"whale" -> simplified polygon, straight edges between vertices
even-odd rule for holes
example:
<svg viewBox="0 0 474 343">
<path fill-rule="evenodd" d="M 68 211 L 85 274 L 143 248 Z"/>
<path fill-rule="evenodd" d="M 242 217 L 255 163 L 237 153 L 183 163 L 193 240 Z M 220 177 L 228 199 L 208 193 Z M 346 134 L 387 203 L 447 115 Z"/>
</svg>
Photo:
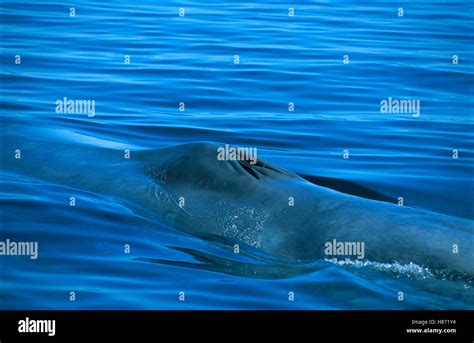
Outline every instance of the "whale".
<svg viewBox="0 0 474 343">
<path fill-rule="evenodd" d="M 155 194 L 160 204 L 167 203 L 165 212 L 171 216 L 173 226 L 194 234 L 227 237 L 247 244 L 276 256 L 294 260 L 305 261 L 328 257 L 325 252 L 328 242 L 359 242 L 364 244 L 366 260 L 388 263 L 413 263 L 439 270 L 455 271 L 472 275 L 474 256 L 474 226 L 471 220 L 459 218 L 385 202 L 357 197 L 313 184 L 294 173 L 261 160 L 253 164 L 244 160 L 233 160 L 219 161 L 216 157 L 216 152 L 222 144 L 206 142 L 197 142 L 140 154 L 144 173 L 155 180 L 156 188 Z"/>
<path fill-rule="evenodd" d="M 275 257 L 302 262 L 332 257 L 327 252 L 328 242 L 356 243 L 364 247 L 364 260 L 386 263 L 412 263 L 435 270 L 451 272 L 470 276 L 474 276 L 474 226 L 472 220 L 442 214 L 383 201 L 359 197 L 315 184 L 296 174 L 259 158 L 252 161 L 241 159 L 218 159 L 218 150 L 224 143 L 208 142 L 192 142 L 159 149 L 132 150 L 126 159 L 121 149 L 48 143 L 44 141 L 17 137 L 14 141 L 5 139 L 5 150 L 11 152 L 8 157 L 2 156 L 2 168 L 40 179 L 127 200 L 154 213 L 170 227 L 189 234 L 210 239 L 220 237 L 261 250 Z M 13 151 L 21 150 L 21 159 L 13 158 Z"/>
</svg>

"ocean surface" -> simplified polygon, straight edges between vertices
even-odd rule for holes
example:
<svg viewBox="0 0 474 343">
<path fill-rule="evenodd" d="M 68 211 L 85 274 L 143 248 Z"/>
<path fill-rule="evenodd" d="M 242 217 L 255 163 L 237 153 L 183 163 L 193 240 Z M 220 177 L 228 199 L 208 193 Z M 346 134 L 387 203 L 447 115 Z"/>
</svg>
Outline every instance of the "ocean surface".
<svg viewBox="0 0 474 343">
<path fill-rule="evenodd" d="M 2 140 L 0 177 L 0 240 L 39 241 L 39 257 L 35 261 L 26 256 L 0 256 L 0 309 L 474 309 L 473 281 L 439 276 L 423 266 L 412 264 L 317 260 L 310 263 L 288 262 L 243 245 L 239 254 L 233 253 L 233 242 L 204 240 L 181 232 L 138 210 L 126 199 L 115 198 L 37 176 L 34 165 L 22 172 L 7 167 L 15 153 L 10 143 L 21 149 L 41 141 L 51 146 L 66 144 L 82 149 L 97 147 L 114 151 L 160 148 L 193 141 L 213 141 L 258 148 L 258 157 L 328 186 L 359 195 L 358 189 L 369 189 L 395 201 L 402 196 L 405 205 L 474 220 L 473 160 L 474 4 L 470 1 L 291 2 L 145 1 L 88 1 L 1 1 L 0 6 L 0 108 Z M 56 112 L 56 100 L 67 99 L 95 100 L 94 115 Z M 382 113 L 381 101 L 390 99 L 420 101 L 419 113 Z M 81 168 L 95 161 L 82 155 Z M 68 204 L 72 193 L 76 198 L 76 207 Z M 37 154 L 49 154 L 38 145 Z"/>
</svg>

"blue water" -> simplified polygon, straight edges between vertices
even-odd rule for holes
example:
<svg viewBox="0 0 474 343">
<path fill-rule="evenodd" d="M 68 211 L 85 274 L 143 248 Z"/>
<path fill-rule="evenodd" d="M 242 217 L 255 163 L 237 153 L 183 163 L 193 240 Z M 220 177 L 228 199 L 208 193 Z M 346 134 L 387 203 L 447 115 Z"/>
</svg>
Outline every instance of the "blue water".
<svg viewBox="0 0 474 343">
<path fill-rule="evenodd" d="M 79 148 L 98 147 L 115 151 L 165 147 L 192 141 L 214 141 L 258 148 L 259 157 L 302 175 L 335 178 L 361 185 L 393 199 L 402 196 L 407 205 L 474 220 L 473 201 L 474 120 L 472 95 L 474 88 L 474 4 L 470 2 L 296 2 L 139 1 L 118 1 L 40 2 L 2 1 L 0 5 L 1 136 L 17 137 L 14 145 L 45 153 L 35 142 L 66 143 Z M 431 271 L 417 265 L 336 263 L 324 260 L 307 263 L 286 262 L 244 245 L 240 254 L 234 254 L 230 242 L 202 240 L 171 228 L 126 200 L 36 177 L 34 166 L 24 172 L 10 170 L 5 161 L 15 153 L 6 142 L 2 147 L 0 240 L 39 241 L 40 249 L 37 261 L 24 256 L 0 256 L 0 309 L 453 309 L 474 308 L 473 282 L 434 276 Z M 421 115 L 380 113 L 381 99 L 420 99 Z M 96 101 L 95 115 L 55 113 L 55 100 L 64 98 Z M 77 197 L 77 206 L 68 206 L 71 193 Z M 76 301 L 69 301 L 70 292 L 76 292 Z M 179 292 L 185 292 L 185 301 L 178 301 Z M 350 158 L 343 159 L 343 149 L 348 149 Z M 130 244 L 130 254 L 124 253 L 124 244 Z M 295 294 L 294 302 L 287 299 L 289 291 Z M 21 55 L 21 64 L 15 64 L 15 55 Z M 403 7 L 403 18 L 397 15 L 398 8 Z M 453 65 L 453 55 L 458 55 L 459 63 Z M 186 16 L 179 16 L 179 8 L 184 8 Z M 125 55 L 130 55 L 130 64 L 124 63 Z M 401 290 L 405 300 L 397 300 Z M 69 16 L 72 5 L 77 13 Z M 295 15 L 287 15 L 293 6 Z"/>
</svg>

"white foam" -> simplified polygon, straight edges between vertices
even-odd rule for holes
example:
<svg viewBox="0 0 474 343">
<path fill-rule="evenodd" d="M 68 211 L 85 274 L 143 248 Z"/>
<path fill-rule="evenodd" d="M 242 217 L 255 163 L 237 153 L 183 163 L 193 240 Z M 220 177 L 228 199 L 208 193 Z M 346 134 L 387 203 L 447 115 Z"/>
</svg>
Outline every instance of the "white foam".
<svg viewBox="0 0 474 343">
<path fill-rule="evenodd" d="M 367 268 L 385 272 L 394 273 L 398 275 L 402 275 L 415 277 L 425 279 L 434 277 L 431 271 L 427 268 L 422 267 L 416 264 L 411 262 L 408 264 L 401 264 L 397 262 L 391 263 L 383 263 L 371 261 L 363 260 L 352 260 L 347 258 L 343 260 L 338 260 L 339 259 L 335 258 L 330 259 L 324 259 L 329 262 L 340 266 L 344 266 L 358 268 Z"/>
</svg>

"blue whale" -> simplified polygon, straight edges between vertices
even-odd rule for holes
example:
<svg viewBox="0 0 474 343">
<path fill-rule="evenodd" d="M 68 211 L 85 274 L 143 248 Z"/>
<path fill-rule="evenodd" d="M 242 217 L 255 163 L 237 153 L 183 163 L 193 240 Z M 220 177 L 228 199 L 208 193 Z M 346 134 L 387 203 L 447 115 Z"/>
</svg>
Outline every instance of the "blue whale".
<svg viewBox="0 0 474 343">
<path fill-rule="evenodd" d="M 293 173 L 262 160 L 219 160 L 217 156 L 220 143 L 196 142 L 160 149 L 132 151 L 129 159 L 124 159 L 123 151 L 92 147 L 81 147 L 28 142 L 22 145 L 23 159 L 3 161 L 4 167 L 24 174 L 58 183 L 125 199 L 156 213 L 162 220 L 172 227 L 190 234 L 207 237 L 223 237 L 255 247 L 275 256 L 292 260 L 305 261 L 330 257 L 327 253 L 327 242 L 364 243 L 364 259 L 384 263 L 413 263 L 430 268 L 474 276 L 474 228 L 473 221 L 391 203 L 358 197 L 316 185 Z"/>
</svg>

